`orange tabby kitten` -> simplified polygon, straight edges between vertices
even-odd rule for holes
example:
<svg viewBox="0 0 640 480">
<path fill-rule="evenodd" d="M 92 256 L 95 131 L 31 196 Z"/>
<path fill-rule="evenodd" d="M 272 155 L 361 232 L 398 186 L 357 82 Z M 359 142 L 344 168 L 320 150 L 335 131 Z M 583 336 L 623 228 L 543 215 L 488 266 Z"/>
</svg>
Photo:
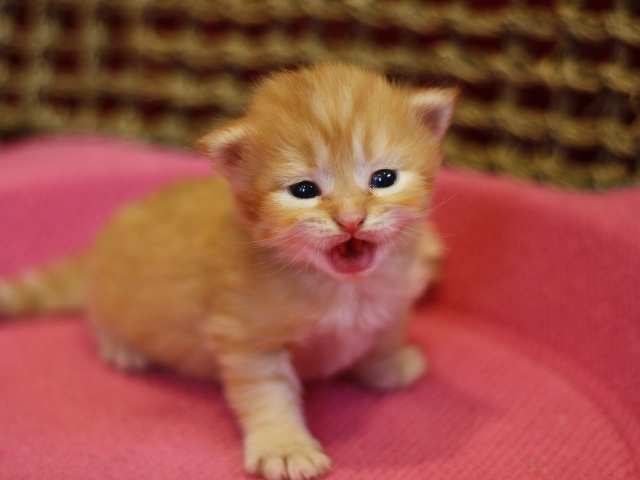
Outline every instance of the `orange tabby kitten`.
<svg viewBox="0 0 640 480">
<path fill-rule="evenodd" d="M 219 379 L 243 430 L 245 469 L 270 479 L 297 479 L 317 477 L 330 469 L 330 460 L 306 427 L 301 404 L 301 379 L 324 377 L 347 370 L 367 385 L 380 389 L 404 388 L 416 381 L 426 369 L 421 351 L 404 343 L 405 328 L 413 303 L 434 275 L 441 246 L 426 224 L 434 178 L 442 158 L 441 141 L 453 113 L 457 92 L 445 89 L 413 90 L 390 84 L 384 77 L 355 66 L 337 63 L 276 74 L 261 83 L 244 117 L 215 131 L 200 140 L 199 147 L 224 177 L 183 181 L 119 212 L 97 239 L 91 253 L 27 281 L 7 283 L 0 290 L 0 315 L 70 308 L 85 303 L 104 358 L 124 369 L 141 369 L 150 364 L 160 364 L 190 375 Z"/>
</svg>

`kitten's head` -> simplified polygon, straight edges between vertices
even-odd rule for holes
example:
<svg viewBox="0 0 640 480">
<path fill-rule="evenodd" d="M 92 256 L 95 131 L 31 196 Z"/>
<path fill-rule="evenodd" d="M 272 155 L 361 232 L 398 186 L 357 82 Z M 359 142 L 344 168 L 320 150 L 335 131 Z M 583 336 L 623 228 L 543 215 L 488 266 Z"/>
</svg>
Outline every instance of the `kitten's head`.
<svg viewBox="0 0 640 480">
<path fill-rule="evenodd" d="M 441 142 L 453 114 L 457 94 L 455 90 L 441 89 L 413 90 L 390 84 L 383 76 L 352 65 L 334 63 L 278 74 L 262 82 L 244 117 L 205 136 L 198 144 L 202 152 L 213 159 L 217 169 L 228 178 L 245 218 L 258 242 L 280 248 L 290 259 L 315 265 L 327 273 L 341 280 L 356 280 L 371 274 L 385 258 L 401 230 L 422 220 L 427 215 L 435 176 L 442 159 Z"/>
</svg>

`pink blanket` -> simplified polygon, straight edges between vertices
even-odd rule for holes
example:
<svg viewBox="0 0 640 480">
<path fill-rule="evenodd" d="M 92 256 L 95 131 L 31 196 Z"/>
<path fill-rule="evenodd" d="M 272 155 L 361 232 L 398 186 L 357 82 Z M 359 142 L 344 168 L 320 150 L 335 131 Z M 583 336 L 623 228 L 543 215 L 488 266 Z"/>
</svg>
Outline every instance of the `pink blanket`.
<svg viewBox="0 0 640 480">
<path fill-rule="evenodd" d="M 343 380 L 308 384 L 305 398 L 309 425 L 335 462 L 331 479 L 640 479 L 640 189 L 597 194 L 575 193 L 445 169 L 438 180 L 434 218 L 450 249 L 442 282 L 417 308 L 410 337 L 430 355 L 431 372 L 411 390 L 386 394 L 369 391 Z M 217 386 L 181 378 L 170 373 L 125 374 L 101 363 L 82 315 L 71 315 L 0 324 L 0 479 L 165 479 L 243 479 L 239 430 Z M 0 276 L 85 247 L 96 230 L 117 206 L 180 177 L 210 174 L 208 165 L 194 154 L 96 138 L 44 138 L 0 147 Z"/>
</svg>

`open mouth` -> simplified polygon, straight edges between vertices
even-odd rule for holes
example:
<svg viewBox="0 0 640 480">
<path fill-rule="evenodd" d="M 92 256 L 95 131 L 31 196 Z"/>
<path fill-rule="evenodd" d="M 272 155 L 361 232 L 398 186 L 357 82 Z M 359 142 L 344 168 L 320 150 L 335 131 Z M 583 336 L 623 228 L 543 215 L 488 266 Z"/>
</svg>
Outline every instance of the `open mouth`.
<svg viewBox="0 0 640 480">
<path fill-rule="evenodd" d="M 373 264 L 376 248 L 375 244 L 356 238 L 352 238 L 347 241 L 340 244 L 332 248 L 329 252 L 328 258 L 334 270 L 340 273 L 356 273 L 361 272 L 367 269 Z"/>
</svg>

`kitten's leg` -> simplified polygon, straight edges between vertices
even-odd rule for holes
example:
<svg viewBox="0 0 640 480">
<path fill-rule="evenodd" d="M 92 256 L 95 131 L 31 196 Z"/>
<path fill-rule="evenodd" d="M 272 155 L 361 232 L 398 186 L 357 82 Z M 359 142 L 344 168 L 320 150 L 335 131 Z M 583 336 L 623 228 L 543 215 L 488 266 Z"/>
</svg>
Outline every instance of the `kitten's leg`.
<svg viewBox="0 0 640 480">
<path fill-rule="evenodd" d="M 301 386 L 287 355 L 284 351 L 272 351 L 268 352 L 244 352 L 223 355 L 221 359 L 225 392 L 231 406 L 237 415 L 244 433 L 244 468 L 250 473 L 261 475 L 270 480 L 285 479 L 298 480 L 314 478 L 327 472 L 330 468 L 330 460 L 323 452 L 319 443 L 310 433 L 306 427 L 301 404 Z"/>
<path fill-rule="evenodd" d="M 408 387 L 417 381 L 424 373 L 427 367 L 427 363 L 426 359 L 420 350 L 413 346 L 405 345 L 397 349 L 387 353 L 368 356 L 360 362 L 353 370 L 358 379 L 368 386 L 382 390 L 390 390 Z"/>
<path fill-rule="evenodd" d="M 100 355 L 104 361 L 117 367 L 123 370 L 132 371 L 141 371 L 149 367 L 149 362 L 144 356 L 127 345 L 112 333 L 100 328 L 95 328 L 95 336 L 98 344 Z"/>
<path fill-rule="evenodd" d="M 352 371 L 359 380 L 366 385 L 376 389 L 385 390 L 404 388 L 413 384 L 425 373 L 428 364 L 424 354 L 416 347 L 408 345 L 404 342 L 406 321 L 385 331 L 371 351 L 361 360 L 355 366 Z"/>
</svg>

